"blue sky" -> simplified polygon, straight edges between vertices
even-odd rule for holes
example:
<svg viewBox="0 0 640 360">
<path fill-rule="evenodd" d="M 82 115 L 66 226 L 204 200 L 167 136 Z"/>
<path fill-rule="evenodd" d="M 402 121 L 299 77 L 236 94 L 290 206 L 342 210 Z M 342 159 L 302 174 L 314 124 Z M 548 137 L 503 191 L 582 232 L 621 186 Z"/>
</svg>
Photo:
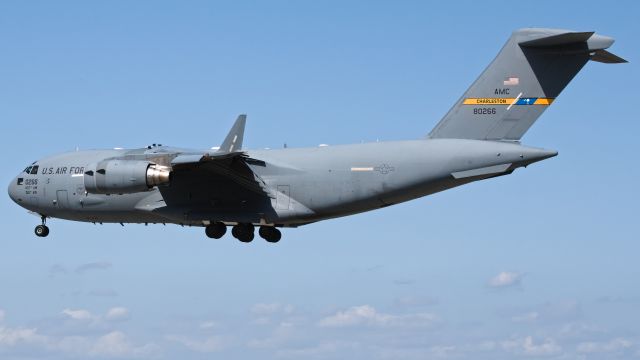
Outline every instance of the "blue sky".
<svg viewBox="0 0 640 360">
<path fill-rule="evenodd" d="M 226 359 L 420 359 L 443 358 L 503 359 L 526 358 L 575 359 L 640 358 L 640 278 L 638 220 L 637 102 L 638 2 L 447 2 L 375 1 L 167 2 L 5 1 L 0 4 L 0 132 L 3 154 L 1 184 L 7 184 L 28 163 L 52 153 L 85 148 L 137 147 L 157 143 L 188 147 L 218 146 L 237 114 L 248 113 L 245 148 L 302 146 L 420 138 L 431 129 L 494 56 L 514 29 L 532 26 L 594 31 L 617 38 L 611 51 L 631 61 L 623 66 L 589 63 L 525 136 L 524 144 L 557 149 L 561 155 L 512 174 L 377 211 L 284 231 L 284 239 L 275 246 L 259 240 L 247 245 L 228 237 L 215 242 L 196 228 L 95 225 L 51 220 L 51 235 L 43 240 L 32 235 L 38 220 L 5 198 L 0 204 L 3 235 L 0 239 L 0 355 L 3 359 L 147 358 Z"/>
</svg>

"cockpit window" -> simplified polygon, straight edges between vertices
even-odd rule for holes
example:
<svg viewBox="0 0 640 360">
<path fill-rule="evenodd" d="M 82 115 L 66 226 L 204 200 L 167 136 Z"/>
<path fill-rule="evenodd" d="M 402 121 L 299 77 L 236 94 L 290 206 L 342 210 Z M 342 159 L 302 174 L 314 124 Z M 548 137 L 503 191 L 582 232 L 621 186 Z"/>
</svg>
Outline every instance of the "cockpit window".
<svg viewBox="0 0 640 360">
<path fill-rule="evenodd" d="M 31 171 L 28 173 L 33 174 L 37 174 L 39 166 L 37 165 L 33 166 L 32 165 Z"/>
<path fill-rule="evenodd" d="M 27 167 L 24 171 L 25 173 L 30 174 L 32 167 L 33 166 L 31 166 Z"/>
</svg>

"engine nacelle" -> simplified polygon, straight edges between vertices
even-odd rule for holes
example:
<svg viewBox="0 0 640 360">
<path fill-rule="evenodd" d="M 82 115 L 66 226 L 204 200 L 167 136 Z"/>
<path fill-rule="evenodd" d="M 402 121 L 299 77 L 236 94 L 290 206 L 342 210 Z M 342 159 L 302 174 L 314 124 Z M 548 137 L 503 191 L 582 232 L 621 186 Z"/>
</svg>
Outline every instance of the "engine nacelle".
<svg viewBox="0 0 640 360">
<path fill-rule="evenodd" d="M 146 161 L 134 160 L 108 160 L 89 165 L 85 170 L 84 176 L 84 185 L 87 192 L 97 194 L 118 194 L 133 193 L 147 191 L 158 185 L 167 185 L 170 183 L 171 171 L 170 167 L 155 164 Z"/>
</svg>

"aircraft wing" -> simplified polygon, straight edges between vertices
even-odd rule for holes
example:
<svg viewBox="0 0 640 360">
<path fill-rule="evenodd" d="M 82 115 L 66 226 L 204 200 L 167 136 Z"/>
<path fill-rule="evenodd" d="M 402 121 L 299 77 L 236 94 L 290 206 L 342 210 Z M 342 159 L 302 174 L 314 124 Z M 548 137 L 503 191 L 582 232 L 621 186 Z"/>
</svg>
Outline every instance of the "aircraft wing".
<svg viewBox="0 0 640 360">
<path fill-rule="evenodd" d="M 180 154 L 171 160 L 171 165 L 174 171 L 174 176 L 189 176 L 202 179 L 206 182 L 208 178 L 219 183 L 227 181 L 261 195 L 273 196 L 264 181 L 255 173 L 251 169 L 247 163 L 248 156 L 245 152 L 241 151 L 246 120 L 246 114 L 241 114 L 237 118 L 221 145 L 216 151 L 203 153 L 191 154 Z M 259 163 L 259 160 L 254 160 L 254 163 Z"/>
<path fill-rule="evenodd" d="M 189 176 L 185 173 L 189 173 L 196 177 L 204 177 L 215 176 L 219 182 L 225 178 L 232 182 L 260 195 L 274 196 L 269 189 L 263 179 L 250 168 L 247 162 L 249 158 L 247 154 L 241 151 L 229 152 L 222 152 L 218 151 L 213 153 L 193 154 L 185 154 L 179 155 L 172 160 L 171 165 L 176 175 Z"/>
<path fill-rule="evenodd" d="M 215 219 L 222 221 L 227 218 L 232 219 L 245 216 L 248 222 L 258 221 L 254 210 L 247 212 L 251 209 L 269 209 L 276 194 L 253 169 L 257 166 L 265 166 L 264 161 L 250 158 L 248 154 L 241 150 L 246 119 L 246 115 L 240 115 L 219 148 L 201 152 L 177 153 L 168 162 L 172 169 L 171 176 L 171 186 L 159 188 L 164 206 L 163 211 L 173 211 L 172 216 L 182 216 L 186 219 Z M 143 203 L 140 207 L 157 208 Z M 155 204 L 151 198 L 151 203 Z"/>
</svg>

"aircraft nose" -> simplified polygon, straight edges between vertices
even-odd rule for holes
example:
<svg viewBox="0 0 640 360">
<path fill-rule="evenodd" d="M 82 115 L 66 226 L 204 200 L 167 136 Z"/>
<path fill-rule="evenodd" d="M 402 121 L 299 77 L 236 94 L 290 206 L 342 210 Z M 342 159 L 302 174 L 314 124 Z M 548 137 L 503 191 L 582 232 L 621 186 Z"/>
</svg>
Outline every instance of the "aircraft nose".
<svg viewBox="0 0 640 360">
<path fill-rule="evenodd" d="M 17 182 L 17 178 L 14 178 L 11 182 L 8 187 L 8 194 L 9 196 L 14 202 L 18 203 L 18 199 Z"/>
</svg>

